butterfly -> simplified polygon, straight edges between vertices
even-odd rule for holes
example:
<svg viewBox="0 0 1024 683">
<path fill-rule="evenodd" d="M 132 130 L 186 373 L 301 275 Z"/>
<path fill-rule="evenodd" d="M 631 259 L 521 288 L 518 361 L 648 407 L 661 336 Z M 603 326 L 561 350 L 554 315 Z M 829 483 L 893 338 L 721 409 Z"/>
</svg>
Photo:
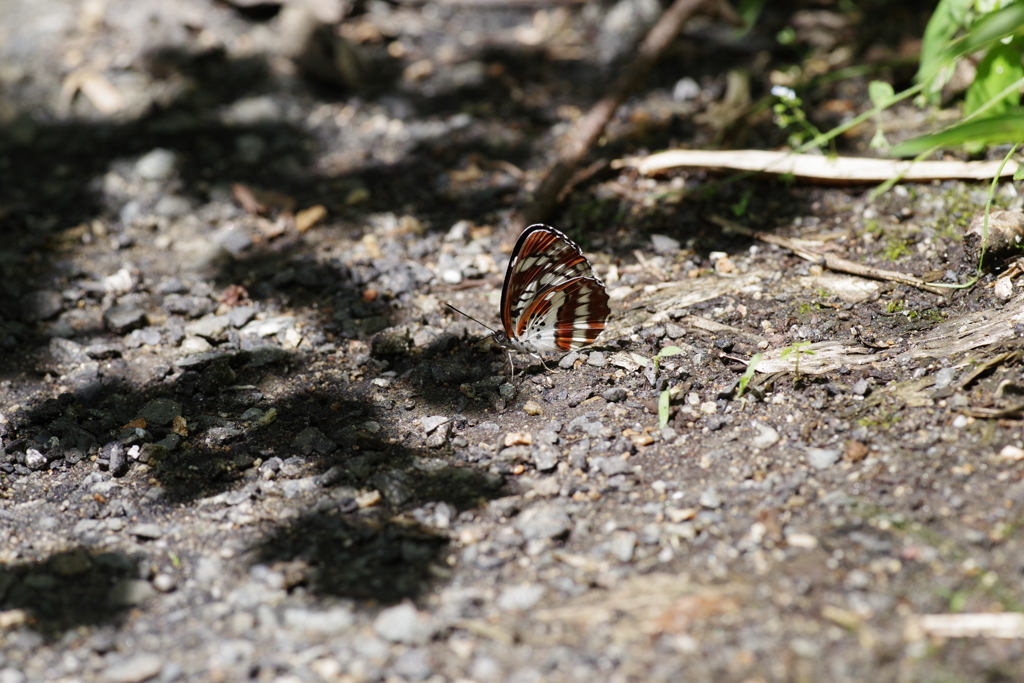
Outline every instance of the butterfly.
<svg viewBox="0 0 1024 683">
<path fill-rule="evenodd" d="M 563 233 L 547 225 L 533 224 L 521 233 L 513 250 L 502 288 L 500 310 L 502 329 L 492 333 L 493 341 L 507 350 L 540 356 L 544 352 L 570 351 L 593 343 L 604 328 L 610 314 L 609 297 L 603 283 L 596 275 L 579 246 Z"/>
</svg>

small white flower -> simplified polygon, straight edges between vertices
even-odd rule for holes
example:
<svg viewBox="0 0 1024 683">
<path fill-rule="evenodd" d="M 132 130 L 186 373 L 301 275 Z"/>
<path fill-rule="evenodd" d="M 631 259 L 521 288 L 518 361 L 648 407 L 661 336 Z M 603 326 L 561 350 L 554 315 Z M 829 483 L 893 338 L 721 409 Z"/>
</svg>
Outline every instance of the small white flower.
<svg viewBox="0 0 1024 683">
<path fill-rule="evenodd" d="M 791 100 L 796 98 L 796 94 L 794 90 L 785 86 L 777 85 L 772 87 L 771 92 L 772 95 L 785 100 Z"/>
</svg>

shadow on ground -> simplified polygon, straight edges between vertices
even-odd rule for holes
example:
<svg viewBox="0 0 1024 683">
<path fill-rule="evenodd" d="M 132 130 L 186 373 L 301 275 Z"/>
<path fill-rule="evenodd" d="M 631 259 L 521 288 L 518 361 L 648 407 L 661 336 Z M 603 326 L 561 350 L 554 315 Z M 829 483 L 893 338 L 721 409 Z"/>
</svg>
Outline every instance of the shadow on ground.
<svg viewBox="0 0 1024 683">
<path fill-rule="evenodd" d="M 44 560 L 0 567 L 0 612 L 11 610 L 24 610 L 27 624 L 49 638 L 59 637 L 62 632 L 75 626 L 119 623 L 132 602 L 133 580 L 138 572 L 136 561 L 122 552 L 99 552 L 83 546 L 55 554 Z"/>
</svg>

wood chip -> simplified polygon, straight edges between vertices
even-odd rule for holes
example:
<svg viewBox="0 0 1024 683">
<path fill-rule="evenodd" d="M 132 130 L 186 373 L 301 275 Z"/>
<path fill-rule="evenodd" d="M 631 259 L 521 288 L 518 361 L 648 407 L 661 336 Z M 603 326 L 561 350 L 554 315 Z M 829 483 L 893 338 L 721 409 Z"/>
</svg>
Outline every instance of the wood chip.
<svg viewBox="0 0 1024 683">
<path fill-rule="evenodd" d="M 327 209 L 322 205 L 318 204 L 298 212 L 295 217 L 295 222 L 296 228 L 300 233 L 304 233 L 321 221 L 327 216 Z"/>
<path fill-rule="evenodd" d="M 376 506 L 382 501 L 382 497 L 379 491 L 373 490 L 360 495 L 355 500 L 359 508 L 366 508 Z"/>
<path fill-rule="evenodd" d="M 523 445 L 527 446 L 532 445 L 532 435 L 528 432 L 508 432 L 504 438 L 504 446 L 509 447 L 519 445 Z"/>
<path fill-rule="evenodd" d="M 178 415 L 173 418 L 171 427 L 171 431 L 181 437 L 187 437 L 189 433 L 186 420 L 183 416 Z"/>
</svg>

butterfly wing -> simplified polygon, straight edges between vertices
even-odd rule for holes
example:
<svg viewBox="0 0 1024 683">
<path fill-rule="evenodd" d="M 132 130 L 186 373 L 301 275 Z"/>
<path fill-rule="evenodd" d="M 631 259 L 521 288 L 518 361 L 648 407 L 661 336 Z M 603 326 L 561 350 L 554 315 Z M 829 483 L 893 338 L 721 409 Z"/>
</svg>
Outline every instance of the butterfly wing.
<svg viewBox="0 0 1024 683">
<path fill-rule="evenodd" d="M 500 306 L 503 329 L 508 338 L 514 339 L 520 336 L 517 332 L 529 306 L 537 300 L 539 294 L 578 278 L 590 278 L 600 282 L 595 276 L 592 268 L 579 247 L 560 231 L 542 224 L 535 224 L 528 227 L 520 236 L 514 248 L 506 274 Z"/>
<path fill-rule="evenodd" d="M 604 328 L 610 312 L 608 295 L 602 282 L 595 277 L 581 277 L 560 283 L 541 293 L 529 306 L 519 320 L 516 331 L 519 340 L 540 352 L 553 351 L 567 351 L 592 344 Z"/>
</svg>

